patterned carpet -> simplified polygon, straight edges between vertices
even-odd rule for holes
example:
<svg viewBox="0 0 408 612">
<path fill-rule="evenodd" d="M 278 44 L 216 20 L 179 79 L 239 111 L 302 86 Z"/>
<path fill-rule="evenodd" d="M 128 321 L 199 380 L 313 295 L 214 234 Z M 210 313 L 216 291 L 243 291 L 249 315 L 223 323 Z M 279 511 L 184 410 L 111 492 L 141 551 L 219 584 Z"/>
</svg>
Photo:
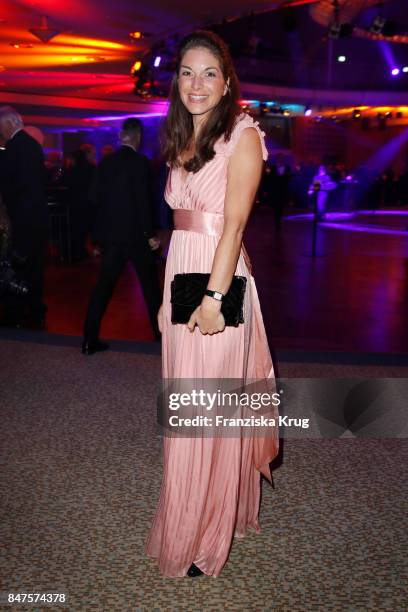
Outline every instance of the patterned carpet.
<svg viewBox="0 0 408 612">
<path fill-rule="evenodd" d="M 156 422 L 155 394 L 160 372 L 159 356 L 116 351 L 84 358 L 74 347 L 2 340 L 0 362 L 2 429 L 1 540 L 4 546 L 1 567 L 1 592 L 66 592 L 69 603 L 50 608 L 78 611 L 192 610 L 363 611 L 388 610 L 394 612 L 407 610 L 407 521 L 405 466 L 408 462 L 407 440 L 286 440 L 274 473 L 275 489 L 264 482 L 261 515 L 262 534 L 251 533 L 246 539 L 234 541 L 230 558 L 219 578 L 167 579 L 157 573 L 155 562 L 144 556 L 144 543 L 156 505 L 161 477 L 161 440 Z M 372 366 L 280 363 L 281 376 L 407 376 L 407 368 Z M 3 603 L 1 610 L 38 610 L 47 608 L 21 606 L 10 607 Z"/>
</svg>

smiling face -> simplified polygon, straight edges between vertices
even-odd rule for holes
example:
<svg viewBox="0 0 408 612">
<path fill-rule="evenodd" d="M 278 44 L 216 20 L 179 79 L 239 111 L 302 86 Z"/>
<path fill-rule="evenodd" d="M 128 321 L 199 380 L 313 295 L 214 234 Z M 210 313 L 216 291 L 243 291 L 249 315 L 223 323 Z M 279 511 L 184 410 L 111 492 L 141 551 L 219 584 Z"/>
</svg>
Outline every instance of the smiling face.
<svg viewBox="0 0 408 612">
<path fill-rule="evenodd" d="M 221 99 L 228 92 L 228 86 L 224 78 L 218 58 L 206 48 L 202 47 L 188 49 L 182 58 L 178 75 L 178 87 L 181 100 L 186 108 L 193 116 L 193 120 L 200 123 L 217 106 Z"/>
</svg>

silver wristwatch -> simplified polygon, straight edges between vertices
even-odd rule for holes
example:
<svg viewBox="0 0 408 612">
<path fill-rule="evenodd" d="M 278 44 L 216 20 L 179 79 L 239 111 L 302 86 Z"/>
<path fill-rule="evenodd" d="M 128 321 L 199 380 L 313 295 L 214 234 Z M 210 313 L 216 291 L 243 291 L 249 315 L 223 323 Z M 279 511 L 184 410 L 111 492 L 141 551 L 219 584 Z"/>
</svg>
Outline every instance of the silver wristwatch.
<svg viewBox="0 0 408 612">
<path fill-rule="evenodd" d="M 206 289 L 205 294 L 206 295 L 215 299 L 219 301 L 222 301 L 224 297 L 224 296 L 221 292 L 209 290 L 210 289 Z"/>
</svg>

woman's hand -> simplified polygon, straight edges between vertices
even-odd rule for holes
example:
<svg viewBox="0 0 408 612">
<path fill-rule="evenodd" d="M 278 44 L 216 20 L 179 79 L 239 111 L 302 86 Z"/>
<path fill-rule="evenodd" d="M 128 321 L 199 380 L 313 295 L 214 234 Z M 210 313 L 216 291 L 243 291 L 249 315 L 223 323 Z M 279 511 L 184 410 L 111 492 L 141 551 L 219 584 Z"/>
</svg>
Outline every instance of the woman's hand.
<svg viewBox="0 0 408 612">
<path fill-rule="evenodd" d="M 193 332 L 196 325 L 199 327 L 201 333 L 204 334 L 212 335 L 223 331 L 225 327 L 225 320 L 223 315 L 221 312 L 221 302 L 218 301 L 209 296 L 205 296 L 202 301 L 201 305 L 196 308 L 194 312 L 193 312 L 187 325 L 190 331 Z"/>
<path fill-rule="evenodd" d="M 162 304 L 159 309 L 157 316 L 157 320 L 160 333 L 163 333 L 163 304 Z"/>
</svg>

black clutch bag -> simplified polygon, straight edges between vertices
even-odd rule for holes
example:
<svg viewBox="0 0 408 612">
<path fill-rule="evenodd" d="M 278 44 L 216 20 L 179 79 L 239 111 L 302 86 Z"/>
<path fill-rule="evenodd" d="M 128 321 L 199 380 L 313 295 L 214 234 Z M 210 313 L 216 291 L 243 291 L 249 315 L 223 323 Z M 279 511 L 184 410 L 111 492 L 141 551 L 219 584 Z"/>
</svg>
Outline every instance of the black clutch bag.
<svg viewBox="0 0 408 612">
<path fill-rule="evenodd" d="M 175 275 L 171 285 L 172 323 L 179 323 L 186 324 L 189 320 L 193 312 L 200 304 L 204 296 L 211 275 L 207 273 L 186 273 Z M 226 326 L 237 326 L 244 322 L 243 311 L 243 305 L 247 279 L 242 276 L 234 276 L 229 290 L 222 300 L 221 311 L 224 317 Z"/>
</svg>

